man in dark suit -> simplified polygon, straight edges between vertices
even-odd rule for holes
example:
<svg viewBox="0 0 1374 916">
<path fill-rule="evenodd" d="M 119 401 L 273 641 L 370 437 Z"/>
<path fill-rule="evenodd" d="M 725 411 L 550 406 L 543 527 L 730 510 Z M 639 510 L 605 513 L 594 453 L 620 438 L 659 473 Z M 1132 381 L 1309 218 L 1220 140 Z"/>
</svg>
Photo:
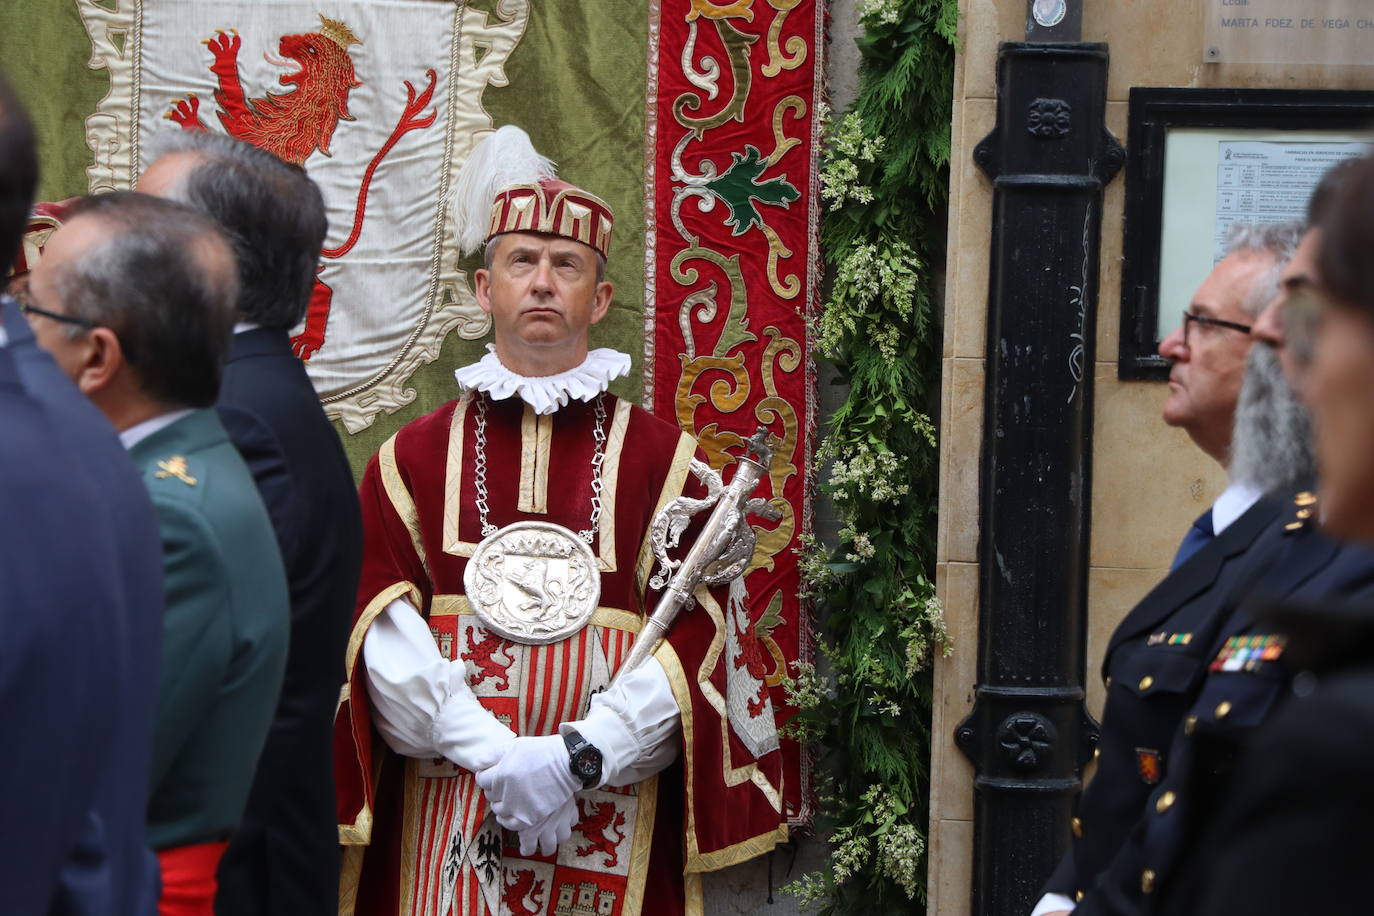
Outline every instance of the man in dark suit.
<svg viewBox="0 0 1374 916">
<path fill-rule="evenodd" d="M 159 524 L 164 574 L 163 662 L 150 771 L 147 838 L 161 861 L 161 912 L 201 916 L 212 912 L 216 867 L 246 805 L 258 760 L 280 695 L 290 627 L 286 580 L 270 523 L 252 478 L 213 410 L 229 345 L 237 283 L 234 255 L 222 233 L 201 214 L 176 203 L 126 191 L 83 199 L 49 240 L 28 284 L 37 341 L 117 429 L 152 498 Z"/>
<path fill-rule="evenodd" d="M 12 913 L 152 914 L 157 901 L 157 868 L 144 843 L 147 772 L 156 699 L 162 605 L 160 551 L 151 503 L 112 428 L 34 344 L 32 334 L 14 302 L 0 295 L 0 341 L 0 442 L 0 499 L 6 522 L 0 556 L 0 725 L 6 748 L 0 774 L 0 911 Z M 32 130 L 16 99 L 0 80 L 0 265 L 14 260 L 37 176 Z"/>
<path fill-rule="evenodd" d="M 1103 667 L 1107 690 L 1096 774 L 1083 793 L 1072 826 L 1071 848 L 1047 883 L 1034 916 L 1099 906 L 1116 895 L 1107 878 L 1153 787 L 1165 778 L 1171 764 L 1168 746 L 1204 674 L 1209 649 L 1232 597 L 1246 590 L 1281 547 L 1277 524 L 1283 503 L 1262 497 L 1269 484 L 1233 474 L 1230 485 L 1183 539 L 1170 574 L 1123 619 L 1109 643 Z M 1162 412 L 1166 423 L 1184 429 L 1199 448 L 1224 466 L 1231 465 L 1236 412 L 1251 343 L 1248 325 L 1274 294 L 1279 271 L 1297 244 L 1299 232 L 1294 226 L 1248 229 L 1233 240 L 1233 251 L 1221 261 L 1196 292 L 1183 325 L 1160 344 L 1160 354 L 1171 360 L 1170 394 Z M 1301 475 L 1305 469 L 1290 469 L 1286 476 Z"/>
<path fill-rule="evenodd" d="M 248 144 L 218 135 L 179 132 L 166 138 L 163 151 L 139 180 L 140 190 L 183 201 L 213 218 L 233 241 L 239 268 L 238 324 L 217 408 L 233 442 L 247 461 L 272 519 L 289 580 L 292 609 L 291 648 L 281 702 L 261 758 L 245 818 L 222 862 L 216 909 L 221 916 L 233 914 L 331 914 L 337 911 L 339 852 L 331 751 L 331 735 L 360 564 L 361 524 L 356 490 L 339 438 L 325 416 L 302 364 L 291 352 L 289 333 L 307 311 L 327 224 L 320 192 L 302 170 Z"/>
</svg>

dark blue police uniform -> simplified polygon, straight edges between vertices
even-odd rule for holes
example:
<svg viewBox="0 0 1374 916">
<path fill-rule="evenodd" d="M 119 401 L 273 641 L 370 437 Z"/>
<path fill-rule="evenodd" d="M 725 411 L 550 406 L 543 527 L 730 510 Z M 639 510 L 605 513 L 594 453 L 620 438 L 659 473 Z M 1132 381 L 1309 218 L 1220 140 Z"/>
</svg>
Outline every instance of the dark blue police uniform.
<svg viewBox="0 0 1374 916">
<path fill-rule="evenodd" d="M 99 821 L 104 849 L 85 849 L 64 864 L 61 881 L 62 909 L 81 913 L 152 914 L 159 894 L 158 864 L 145 842 L 148 774 L 160 668 L 163 601 L 161 546 L 152 504 L 133 463 L 110 423 L 61 371 L 50 355 L 38 347 L 30 327 L 14 301 L 0 297 L 0 312 L 18 380 L 27 395 L 44 409 L 57 435 L 80 465 L 79 471 L 93 486 L 96 497 L 71 524 L 75 524 L 92 512 L 101 512 L 116 535 L 111 542 L 118 556 L 123 602 L 109 607 L 111 636 L 107 649 L 119 657 L 125 672 L 118 688 L 123 699 L 111 723 L 117 736 L 117 751 L 89 776 L 98 790 L 91 816 Z"/>
<path fill-rule="evenodd" d="M 1042 891 L 1080 899 L 1094 889 L 1128 835 L 1150 793 L 1169 767 L 1168 747 L 1203 675 L 1209 650 L 1229 602 L 1251 585 L 1281 546 L 1277 522 L 1285 506 L 1279 501 L 1261 499 L 1207 544 L 1179 565 L 1124 618 L 1109 642 L 1102 667 L 1107 687 L 1096 772 L 1080 798 L 1073 820 L 1071 846 Z"/>
<path fill-rule="evenodd" d="M 128 613 L 122 565 L 103 497 L 45 409 L 25 392 L 10 345 L 0 345 L 0 500 L 6 522 L 0 532 L 0 730 L 5 750 L 0 755 L 0 912 L 22 914 L 110 913 L 111 856 L 128 841 L 123 808 L 111 805 L 101 775 L 107 768 L 128 769 L 132 761 L 146 758 L 146 747 L 136 746 L 123 710 L 138 697 L 129 684 L 137 679 L 127 647 Z M 76 886 L 67 880 L 73 867 L 84 880 Z"/>
<path fill-rule="evenodd" d="M 1370 912 L 1369 867 L 1374 848 L 1369 818 L 1374 806 L 1374 658 L 1374 602 L 1367 598 L 1339 603 L 1285 604 L 1260 609 L 1264 626 L 1286 635 L 1285 661 L 1298 673 L 1268 722 L 1261 726 L 1238 762 L 1232 784 L 1217 814 L 1182 865 L 1163 909 L 1167 915 L 1234 912 L 1255 916 L 1318 912 L 1324 916 L 1362 916 Z"/>
<path fill-rule="evenodd" d="M 1196 899 L 1197 890 L 1175 876 L 1189 863 L 1194 839 L 1216 817 L 1218 801 L 1226 796 L 1236 771 L 1236 759 L 1253 730 L 1266 720 L 1285 691 L 1292 672 L 1284 662 L 1285 639 L 1270 626 L 1257 624 L 1247 602 L 1230 611 L 1209 647 L 1205 673 L 1194 700 L 1169 746 L 1170 766 L 1138 814 L 1138 822 L 1102 877 L 1101 892 L 1087 894 L 1077 915 L 1156 913 L 1164 900 L 1181 893 Z M 1252 591 L 1255 598 L 1290 598 L 1296 600 L 1374 593 L 1374 553 L 1360 545 L 1342 545 L 1322 535 L 1311 522 L 1315 513 L 1315 496 L 1305 492 L 1297 497 L 1295 510 L 1280 525 L 1282 549 Z"/>
</svg>

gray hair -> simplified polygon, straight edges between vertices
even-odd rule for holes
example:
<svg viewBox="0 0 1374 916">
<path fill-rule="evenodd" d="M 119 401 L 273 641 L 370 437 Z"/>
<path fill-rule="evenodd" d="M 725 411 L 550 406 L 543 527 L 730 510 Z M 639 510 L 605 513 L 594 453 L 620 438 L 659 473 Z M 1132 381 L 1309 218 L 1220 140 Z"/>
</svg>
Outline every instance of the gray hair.
<svg viewBox="0 0 1374 916">
<path fill-rule="evenodd" d="M 68 261 L 54 278 L 54 287 L 67 314 L 113 331 L 144 394 L 166 405 L 207 408 L 215 403 L 232 333 L 237 286 L 232 248 L 212 221 L 183 204 L 133 192 L 113 192 L 84 199 L 71 210 L 68 220 L 95 219 L 108 231 L 78 258 Z M 90 331 L 74 325 L 67 332 L 73 337 Z"/>
<path fill-rule="evenodd" d="M 1274 223 L 1233 223 L 1226 240 L 1226 255 L 1244 251 L 1266 254 L 1274 259 L 1273 266 L 1262 274 L 1239 305 L 1251 318 L 1256 318 L 1278 293 L 1282 271 L 1295 252 L 1305 232 L 1304 223 L 1297 221 Z"/>
<path fill-rule="evenodd" d="M 1229 468 L 1232 479 L 1249 483 L 1268 493 L 1277 492 L 1287 495 L 1310 484 L 1316 474 L 1311 416 L 1290 386 L 1282 370 L 1277 350 L 1260 343 L 1249 350 L 1243 382 L 1237 405 Z"/>
<path fill-rule="evenodd" d="M 305 318 L 328 225 L 322 194 L 303 169 L 257 147 L 221 134 L 182 130 L 165 132 L 154 141 L 155 159 L 183 152 L 197 159 L 169 193 L 171 197 L 197 209 L 216 221 L 232 243 L 238 266 L 240 293 L 237 308 L 240 319 L 274 329 L 289 330 Z"/>
</svg>

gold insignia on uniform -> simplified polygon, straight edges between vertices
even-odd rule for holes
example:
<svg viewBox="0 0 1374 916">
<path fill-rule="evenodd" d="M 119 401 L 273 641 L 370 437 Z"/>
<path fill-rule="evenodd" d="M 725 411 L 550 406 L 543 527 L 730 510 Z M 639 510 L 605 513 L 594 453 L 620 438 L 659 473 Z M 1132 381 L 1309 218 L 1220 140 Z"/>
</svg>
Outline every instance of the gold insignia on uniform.
<svg viewBox="0 0 1374 916">
<path fill-rule="evenodd" d="M 1143 782 L 1148 785 L 1156 785 L 1162 777 L 1162 756 L 1158 750 L 1136 747 L 1136 755 L 1138 772 Z"/>
<path fill-rule="evenodd" d="M 1305 491 L 1296 495 L 1294 499 L 1294 503 L 1299 506 L 1309 506 L 1317 503 L 1317 498 L 1315 494 L 1309 491 Z"/>
<path fill-rule="evenodd" d="M 169 478 L 174 477 L 189 486 L 197 485 L 197 479 L 189 474 L 187 462 L 185 456 L 176 455 L 157 463 L 159 470 L 153 475 L 157 478 Z"/>
</svg>

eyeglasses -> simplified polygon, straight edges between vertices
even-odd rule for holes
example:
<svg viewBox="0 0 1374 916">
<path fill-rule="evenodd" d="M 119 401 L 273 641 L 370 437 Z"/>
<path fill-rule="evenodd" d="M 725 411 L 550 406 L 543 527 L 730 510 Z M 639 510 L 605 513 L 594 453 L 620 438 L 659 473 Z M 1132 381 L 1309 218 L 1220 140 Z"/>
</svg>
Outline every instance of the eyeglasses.
<svg viewBox="0 0 1374 916">
<path fill-rule="evenodd" d="M 20 311 L 27 316 L 38 315 L 62 323 L 84 328 L 90 330 L 99 327 L 98 323 L 86 318 L 64 315 L 40 308 L 34 305 L 29 298 L 27 293 L 21 289 L 16 289 L 11 291 L 10 295 L 15 301 Z"/>
<path fill-rule="evenodd" d="M 1252 326 L 1236 322 L 1195 314 L 1185 309 L 1183 313 L 1183 341 L 1186 346 L 1189 342 L 1189 329 L 1191 323 L 1198 323 L 1203 325 L 1224 328 L 1237 331 L 1249 335 L 1252 331 Z"/>
</svg>

